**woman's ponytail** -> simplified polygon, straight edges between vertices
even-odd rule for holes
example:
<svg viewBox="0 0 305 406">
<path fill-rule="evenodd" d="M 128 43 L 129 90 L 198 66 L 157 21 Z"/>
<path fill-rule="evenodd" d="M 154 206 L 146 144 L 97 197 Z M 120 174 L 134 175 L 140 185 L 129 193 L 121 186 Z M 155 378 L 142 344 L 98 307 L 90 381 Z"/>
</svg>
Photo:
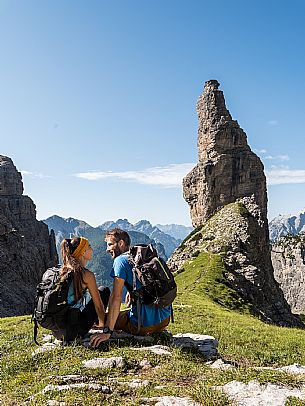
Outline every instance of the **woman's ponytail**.
<svg viewBox="0 0 305 406">
<path fill-rule="evenodd" d="M 73 276 L 74 293 L 75 301 L 79 300 L 83 295 L 83 283 L 84 285 L 83 276 L 83 272 L 84 268 L 83 268 L 78 260 L 72 256 L 73 252 L 76 249 L 80 242 L 80 237 L 76 237 L 72 239 L 64 239 L 61 244 L 61 254 L 62 258 L 61 279 L 60 277 L 61 282 L 67 279 L 70 274 L 74 275 Z"/>
</svg>

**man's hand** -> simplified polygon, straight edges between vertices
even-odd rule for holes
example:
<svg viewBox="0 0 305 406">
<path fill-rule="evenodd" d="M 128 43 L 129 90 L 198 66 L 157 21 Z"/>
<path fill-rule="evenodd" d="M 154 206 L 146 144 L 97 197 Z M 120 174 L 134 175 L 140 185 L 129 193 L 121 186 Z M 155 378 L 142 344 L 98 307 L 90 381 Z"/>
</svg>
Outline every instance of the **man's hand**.
<svg viewBox="0 0 305 406">
<path fill-rule="evenodd" d="M 102 342 L 106 341 L 110 338 L 111 334 L 99 333 L 94 333 L 96 334 L 92 335 L 90 342 L 90 344 L 93 348 L 97 348 Z"/>
</svg>

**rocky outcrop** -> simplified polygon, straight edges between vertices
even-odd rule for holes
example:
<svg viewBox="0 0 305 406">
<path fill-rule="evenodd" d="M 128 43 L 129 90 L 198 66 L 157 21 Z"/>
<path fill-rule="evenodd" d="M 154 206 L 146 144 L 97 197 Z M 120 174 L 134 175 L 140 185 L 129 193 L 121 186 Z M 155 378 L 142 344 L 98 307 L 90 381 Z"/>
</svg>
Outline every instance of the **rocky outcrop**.
<svg viewBox="0 0 305 406">
<path fill-rule="evenodd" d="M 305 233 L 293 236 L 292 235 L 283 237 L 275 244 L 272 247 L 271 255 L 274 271 L 274 275 L 280 286 L 284 294 L 285 298 L 291 307 L 293 312 L 299 314 L 305 314 Z"/>
<path fill-rule="evenodd" d="M 256 203 L 260 208 L 263 219 L 267 218 L 267 206 L 266 179 L 261 161 L 250 149 L 247 143 L 247 136 L 230 114 L 226 107 L 223 92 L 218 90 L 219 84 L 215 79 L 206 82 L 203 93 L 199 98 L 197 105 L 197 110 L 199 122 L 198 135 L 198 148 L 199 162 L 196 166 L 183 180 L 183 190 L 184 196 L 190 207 L 192 223 L 194 227 L 199 226 L 219 208 L 240 198 L 253 196 Z"/>
<path fill-rule="evenodd" d="M 0 289 L 1 293 L 0 302 L 0 317 L 27 314 L 31 312 L 36 291 L 36 285 L 40 281 L 42 273 L 49 267 L 56 265 L 58 260 L 56 251 L 54 233 L 49 234 L 48 227 L 36 219 L 36 207 L 32 200 L 27 196 L 22 195 L 23 191 L 22 175 L 17 170 L 10 158 L 0 155 L 0 273 Z"/>
<path fill-rule="evenodd" d="M 305 232 L 305 208 L 298 213 L 294 215 L 280 215 L 274 218 L 269 224 L 270 239 L 275 242 L 281 237 L 290 234 L 295 235 L 300 233 Z"/>
<path fill-rule="evenodd" d="M 267 209 L 266 179 L 261 161 L 249 148 L 246 134 L 232 118 L 225 105 L 223 93 L 218 90 L 219 83 L 214 80 L 206 82 L 203 94 L 199 98 L 197 109 L 199 119 L 198 142 L 199 163 L 183 180 L 184 197 L 189 204 L 193 226 L 197 227 L 191 235 L 175 252 L 168 263 L 174 269 L 180 270 L 185 261 L 191 260 L 194 255 L 206 250 L 222 256 L 227 272 L 224 276 L 229 286 L 235 290 L 241 297 L 253 306 L 254 310 L 263 320 L 281 325 L 292 326 L 302 326 L 301 321 L 293 315 L 274 277 L 270 254 Z"/>
<path fill-rule="evenodd" d="M 209 252 L 221 255 L 227 272 L 223 275 L 227 284 L 236 291 L 240 298 L 251 305 L 255 314 L 265 321 L 285 326 L 302 326 L 301 321 L 291 313 L 290 309 L 279 286 L 274 277 L 269 251 L 269 246 L 264 244 L 260 237 L 261 229 L 254 212 L 257 207 L 250 198 L 244 198 L 235 203 L 230 204 L 221 209 L 202 226 L 196 229 L 189 237 L 175 252 L 169 261 L 169 266 L 175 270 L 182 270 L 185 262 L 193 259 L 201 252 Z"/>
</svg>

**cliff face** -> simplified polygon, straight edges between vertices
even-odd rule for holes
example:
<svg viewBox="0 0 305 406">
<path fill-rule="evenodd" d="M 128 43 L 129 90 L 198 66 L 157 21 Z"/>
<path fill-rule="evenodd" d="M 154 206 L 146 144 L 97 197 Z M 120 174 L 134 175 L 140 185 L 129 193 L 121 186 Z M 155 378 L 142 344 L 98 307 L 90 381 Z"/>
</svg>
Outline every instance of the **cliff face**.
<svg viewBox="0 0 305 406">
<path fill-rule="evenodd" d="M 240 198 L 254 196 L 254 200 L 260 208 L 263 219 L 267 218 L 267 204 L 266 181 L 262 164 L 260 160 L 250 149 L 247 143 L 247 137 L 245 133 L 231 116 L 225 105 L 223 92 L 218 89 L 219 83 L 215 80 L 206 82 L 203 93 L 199 98 L 197 105 L 197 110 L 199 122 L 198 135 L 198 148 L 199 162 L 196 166 L 183 180 L 183 189 L 184 197 L 189 204 L 193 227 L 199 226 L 219 208 Z"/>
<path fill-rule="evenodd" d="M 27 196 L 23 196 L 23 186 L 21 174 L 16 169 L 11 159 L 0 155 L 0 276 L 0 289 L 1 293 L 0 302 L 0 317 L 26 314 L 31 312 L 37 284 L 39 283 L 42 274 L 48 267 L 56 265 L 58 261 L 56 250 L 54 233 L 49 234 L 47 225 L 36 220 L 36 209 L 32 200 Z"/>
<path fill-rule="evenodd" d="M 272 246 L 271 256 L 274 269 L 274 275 L 280 286 L 284 294 L 285 298 L 291 307 L 293 312 L 299 314 L 305 314 L 305 232 L 299 235 L 282 237 L 277 243 Z"/>
<path fill-rule="evenodd" d="M 192 259 L 194 253 L 210 251 L 221 255 L 228 271 L 225 276 L 228 284 L 244 299 L 253 305 L 255 312 L 266 321 L 287 326 L 302 326 L 300 320 L 293 315 L 274 277 L 270 253 L 267 214 L 267 201 L 266 182 L 263 166 L 260 160 L 249 148 L 246 135 L 237 122 L 233 120 L 225 105 L 223 93 L 218 90 L 219 83 L 214 80 L 207 82 L 197 105 L 199 119 L 198 142 L 199 163 L 183 180 L 184 197 L 189 204 L 193 226 L 197 227 L 193 235 L 176 250 L 168 263 L 174 269 L 181 269 L 185 261 Z"/>
</svg>

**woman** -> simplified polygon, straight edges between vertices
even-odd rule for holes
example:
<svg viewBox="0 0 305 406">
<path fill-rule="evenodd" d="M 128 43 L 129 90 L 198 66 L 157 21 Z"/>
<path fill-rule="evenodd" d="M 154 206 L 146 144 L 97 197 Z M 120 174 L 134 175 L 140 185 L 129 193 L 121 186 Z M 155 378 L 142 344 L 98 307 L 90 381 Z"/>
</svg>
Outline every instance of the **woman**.
<svg viewBox="0 0 305 406">
<path fill-rule="evenodd" d="M 77 337 L 83 337 L 91 328 L 94 323 L 97 328 L 104 328 L 105 310 L 108 304 L 110 293 L 109 287 L 97 287 L 96 281 L 94 273 L 86 268 L 87 262 L 92 259 L 93 250 L 90 245 L 88 239 L 81 237 L 75 237 L 71 239 L 64 239 L 61 244 L 62 267 L 60 273 L 60 278 L 62 282 L 69 278 L 70 282 L 67 301 L 70 306 L 65 337 L 65 341 L 69 342 L 73 340 Z"/>
</svg>

